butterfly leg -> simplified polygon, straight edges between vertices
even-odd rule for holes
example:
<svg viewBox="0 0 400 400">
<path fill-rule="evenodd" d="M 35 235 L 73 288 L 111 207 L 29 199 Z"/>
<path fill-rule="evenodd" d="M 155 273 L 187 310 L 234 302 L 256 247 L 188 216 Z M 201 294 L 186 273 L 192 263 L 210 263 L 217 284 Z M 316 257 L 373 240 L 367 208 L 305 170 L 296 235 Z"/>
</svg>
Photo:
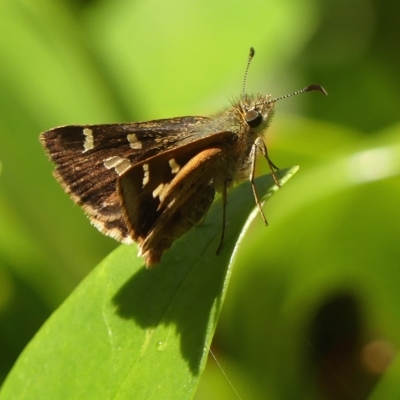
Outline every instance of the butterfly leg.
<svg viewBox="0 0 400 400">
<path fill-rule="evenodd" d="M 255 174 L 255 169 L 257 153 L 257 148 L 260 146 L 257 144 L 258 140 L 258 138 L 253 145 L 252 144 L 250 155 L 249 157 L 251 162 L 250 177 L 249 179 L 252 187 L 254 197 L 260 213 L 265 225 L 268 225 L 268 223 L 261 206 L 254 182 Z"/>
<path fill-rule="evenodd" d="M 275 171 L 279 170 L 279 168 L 275 165 L 274 164 L 269 157 L 268 154 L 267 148 L 262 138 L 260 137 L 258 138 L 257 138 L 253 146 L 254 147 L 255 146 L 259 148 L 267 161 L 273 178 L 276 185 L 279 187 L 281 186 L 276 176 Z"/>
</svg>

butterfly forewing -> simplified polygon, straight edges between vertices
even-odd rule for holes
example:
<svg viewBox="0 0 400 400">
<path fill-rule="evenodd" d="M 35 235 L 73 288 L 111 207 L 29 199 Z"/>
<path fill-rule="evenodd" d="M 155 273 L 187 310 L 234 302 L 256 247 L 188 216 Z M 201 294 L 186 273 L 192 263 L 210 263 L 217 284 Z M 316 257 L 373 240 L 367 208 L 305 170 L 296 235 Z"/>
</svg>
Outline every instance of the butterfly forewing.
<svg viewBox="0 0 400 400">
<path fill-rule="evenodd" d="M 207 145 L 222 139 L 219 135 L 198 135 L 198 140 L 193 140 L 187 132 L 202 132 L 202 126 L 208 123 L 209 119 L 204 117 L 184 117 L 164 120 L 151 121 L 143 123 L 62 126 L 45 132 L 41 137 L 41 141 L 53 161 L 57 166 L 55 172 L 56 177 L 75 202 L 81 205 L 90 218 L 92 223 L 102 232 L 124 243 L 132 243 L 132 232 L 145 232 L 157 220 L 159 213 L 156 209 L 158 197 L 155 198 L 153 193 L 162 183 L 166 183 L 173 179 L 177 168 L 183 166 L 190 158 Z M 131 190 L 138 195 L 127 206 L 137 211 L 141 225 L 134 223 L 135 229 L 129 233 L 116 186 L 118 178 L 131 169 L 135 179 Z M 148 158 L 151 171 L 146 175 L 154 178 L 142 194 L 144 175 L 143 166 Z M 177 157 L 177 165 L 173 164 L 173 158 Z M 187 152 L 183 157 L 178 155 Z M 163 153 L 168 154 L 160 158 Z"/>
</svg>

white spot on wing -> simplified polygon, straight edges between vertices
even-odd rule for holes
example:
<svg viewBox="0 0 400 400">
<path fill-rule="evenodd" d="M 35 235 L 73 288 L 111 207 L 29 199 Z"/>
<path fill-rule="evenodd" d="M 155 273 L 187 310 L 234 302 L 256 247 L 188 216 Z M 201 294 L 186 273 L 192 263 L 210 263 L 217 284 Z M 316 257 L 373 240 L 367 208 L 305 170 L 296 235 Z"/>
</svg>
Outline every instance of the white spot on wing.
<svg viewBox="0 0 400 400">
<path fill-rule="evenodd" d="M 131 167 L 131 163 L 129 159 L 125 158 L 123 158 L 121 162 L 115 167 L 115 171 L 116 171 L 118 175 L 121 175 L 127 170 Z"/>
<path fill-rule="evenodd" d="M 156 189 L 154 189 L 153 193 L 152 191 L 153 198 L 156 198 L 162 191 L 164 187 L 164 184 L 162 183 L 159 185 L 158 185 Z"/>
<path fill-rule="evenodd" d="M 158 195 L 161 203 L 162 202 L 163 202 L 167 193 L 168 193 L 169 184 L 167 183 L 164 184 L 162 189 Z"/>
<path fill-rule="evenodd" d="M 120 163 L 122 159 L 118 156 L 113 156 L 104 160 L 103 163 L 106 168 L 109 169 L 113 168 Z"/>
<path fill-rule="evenodd" d="M 143 168 L 144 173 L 143 182 L 142 180 L 142 185 L 145 186 L 149 183 L 149 165 L 147 164 L 143 164 L 142 168 Z"/>
<path fill-rule="evenodd" d="M 179 172 L 180 168 L 179 164 L 176 162 L 174 158 L 173 158 L 169 160 L 169 164 L 171 168 L 171 172 L 174 174 L 177 174 L 175 173 Z"/>
<path fill-rule="evenodd" d="M 142 149 L 142 144 L 137 137 L 136 134 L 132 133 L 127 135 L 128 142 L 130 143 L 130 147 L 133 149 L 137 149 L 138 150 Z"/>
<path fill-rule="evenodd" d="M 88 128 L 84 128 L 83 130 L 83 134 L 85 135 L 84 149 L 83 152 L 85 152 L 94 148 L 94 140 L 93 133 L 92 129 Z"/>
<path fill-rule="evenodd" d="M 108 158 L 103 161 L 104 166 L 108 169 L 114 168 L 116 173 L 119 175 L 121 175 L 127 170 L 131 167 L 131 163 L 129 159 L 120 157 L 118 156 L 114 156 L 109 158 Z"/>
</svg>

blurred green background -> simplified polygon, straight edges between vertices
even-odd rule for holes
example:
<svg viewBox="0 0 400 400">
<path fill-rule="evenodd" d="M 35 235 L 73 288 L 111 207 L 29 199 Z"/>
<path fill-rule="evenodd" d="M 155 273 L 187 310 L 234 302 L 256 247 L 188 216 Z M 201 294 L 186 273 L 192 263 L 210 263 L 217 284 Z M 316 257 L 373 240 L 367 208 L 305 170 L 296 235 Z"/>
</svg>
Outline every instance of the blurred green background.
<svg viewBox="0 0 400 400">
<path fill-rule="evenodd" d="M 400 342 L 400 179 L 400 54 L 398 50 L 400 3 L 362 0 L 336 1 L 289 0 L 227 1 L 158 1 L 0 0 L 0 380 L 4 379 L 20 352 L 46 319 L 84 277 L 117 243 L 97 232 L 51 176 L 52 167 L 38 141 L 39 133 L 52 127 L 67 124 L 136 121 L 184 115 L 209 115 L 223 108 L 240 93 L 249 46 L 257 50 L 249 73 L 247 91 L 283 95 L 313 83 L 323 84 L 330 96 L 309 93 L 278 102 L 276 116 L 265 138 L 272 161 L 282 168 L 300 164 L 301 170 L 264 206 L 270 225 L 267 229 L 258 217 L 239 251 L 212 350 L 243 399 L 391 399 L 400 397 L 398 346 Z M 211 356 L 195 399 L 229 399 L 237 398 Z M 259 173 L 269 172 L 265 162 L 260 159 Z"/>
</svg>

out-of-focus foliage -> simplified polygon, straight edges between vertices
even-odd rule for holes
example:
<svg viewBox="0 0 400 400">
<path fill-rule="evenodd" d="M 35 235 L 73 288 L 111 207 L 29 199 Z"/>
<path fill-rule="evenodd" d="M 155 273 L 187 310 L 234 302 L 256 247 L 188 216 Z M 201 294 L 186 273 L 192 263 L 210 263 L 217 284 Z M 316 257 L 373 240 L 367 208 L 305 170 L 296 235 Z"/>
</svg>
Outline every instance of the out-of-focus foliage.
<svg viewBox="0 0 400 400">
<path fill-rule="evenodd" d="M 398 4 L 394 2 L 285 0 L 281 1 L 227 2 L 96 1 L 0 0 L 0 355 L 0 373 L 3 380 L 16 358 L 43 322 L 81 280 L 116 244 L 93 229 L 79 208 L 74 206 L 51 176 L 51 167 L 38 142 L 38 132 L 63 124 L 116 122 L 186 115 L 208 115 L 229 104 L 230 99 L 239 95 L 249 46 L 257 48 L 248 78 L 247 91 L 282 95 L 315 82 L 324 86 L 330 97 L 309 93 L 279 102 L 275 118 L 266 138 L 270 156 L 278 166 L 300 165 L 300 172 L 264 207 L 271 225 L 266 229 L 257 219 L 241 246 L 212 350 L 243 398 L 375 399 L 394 398 L 398 395 L 398 361 L 393 357 L 400 340 L 399 292 L 400 172 L 400 104 Z M 196 394 L 197 400 L 236 397 L 211 359 Z M 267 172 L 264 161 L 259 161 L 260 174 Z"/>
<path fill-rule="evenodd" d="M 1 394 L 1 400 L 44 399 L 99 398 L 120 400 L 141 399 L 192 399 L 198 386 L 201 373 L 204 369 L 231 273 L 231 262 L 238 242 L 245 234 L 255 216 L 253 199 L 249 195 L 251 183 L 247 182 L 235 188 L 230 197 L 231 210 L 227 215 L 229 226 L 225 236 L 224 245 L 217 258 L 215 252 L 220 240 L 222 198 L 214 203 L 201 227 L 192 230 L 182 238 L 164 255 L 158 268 L 145 269 L 141 258 L 134 257 L 129 246 L 121 246 L 100 263 L 45 323 L 22 353 L 4 383 Z M 256 179 L 260 199 L 267 199 L 279 189 L 270 174 Z M 294 168 L 277 172 L 282 187 L 299 168 Z"/>
</svg>

